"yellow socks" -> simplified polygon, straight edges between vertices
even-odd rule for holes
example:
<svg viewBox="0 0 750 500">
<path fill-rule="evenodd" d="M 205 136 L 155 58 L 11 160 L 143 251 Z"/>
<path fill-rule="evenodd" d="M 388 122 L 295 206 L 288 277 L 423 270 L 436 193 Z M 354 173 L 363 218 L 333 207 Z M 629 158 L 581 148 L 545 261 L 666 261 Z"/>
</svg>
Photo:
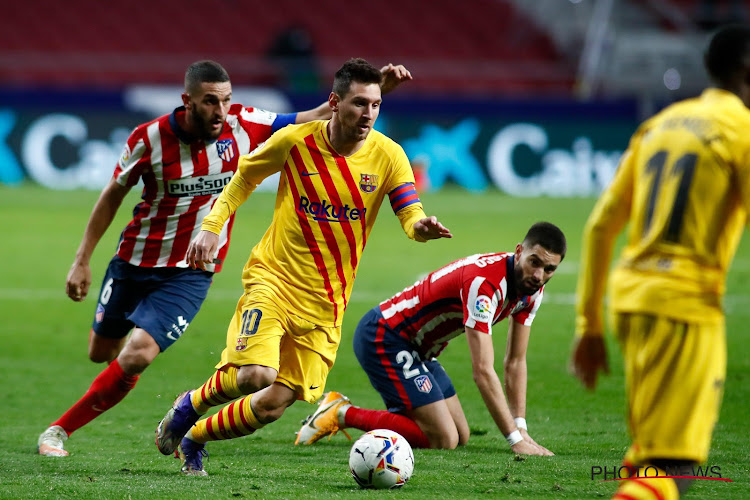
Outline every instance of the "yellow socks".
<svg viewBox="0 0 750 500">
<path fill-rule="evenodd" d="M 233 366 L 227 366 L 218 371 L 207 381 L 199 388 L 192 393 L 191 399 L 196 412 L 200 414 L 205 414 L 212 407 L 226 403 L 235 399 L 243 395 L 239 389 L 237 382 L 237 376 L 238 368 Z"/>
<path fill-rule="evenodd" d="M 251 434 L 265 425 L 260 422 L 253 411 L 251 403 L 252 394 L 223 407 L 218 413 L 196 423 L 188 434 L 189 438 L 199 443 L 210 441 L 236 438 Z"/>
</svg>

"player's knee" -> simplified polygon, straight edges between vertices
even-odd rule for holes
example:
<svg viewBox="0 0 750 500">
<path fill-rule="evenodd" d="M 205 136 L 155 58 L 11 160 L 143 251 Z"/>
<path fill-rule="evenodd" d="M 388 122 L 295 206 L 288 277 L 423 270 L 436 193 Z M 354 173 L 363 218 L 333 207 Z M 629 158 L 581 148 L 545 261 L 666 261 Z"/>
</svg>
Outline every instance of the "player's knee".
<svg viewBox="0 0 750 500">
<path fill-rule="evenodd" d="M 279 390 L 270 390 L 263 391 L 253 396 L 251 402 L 253 412 L 260 422 L 267 424 L 278 420 L 289 406 L 296 400 L 296 394 L 292 391 L 284 387 Z M 276 389 L 280 386 L 274 386 Z"/>
<path fill-rule="evenodd" d="M 268 424 L 277 420 L 282 416 L 287 406 L 283 405 L 277 405 L 259 404 L 257 405 L 253 405 L 253 411 L 259 421 L 264 424 Z"/>
<path fill-rule="evenodd" d="M 118 353 L 113 351 L 101 351 L 90 348 L 88 354 L 90 360 L 95 363 L 109 363 L 116 358 Z"/>
<path fill-rule="evenodd" d="M 160 346 L 148 332 L 139 328 L 135 328 L 117 357 L 118 361 L 124 372 L 130 375 L 137 375 L 143 372 L 153 361 L 161 351 Z"/>
<path fill-rule="evenodd" d="M 123 344 L 123 340 L 117 340 L 109 339 L 97 336 L 93 330 L 91 330 L 89 336 L 88 356 L 91 361 L 97 363 L 110 363 L 118 356 Z"/>
<path fill-rule="evenodd" d="M 459 438 L 458 433 L 441 433 L 437 434 L 428 436 L 430 443 L 430 447 L 434 449 L 454 449 L 458 446 L 459 442 Z"/>
<path fill-rule="evenodd" d="M 237 381 L 238 387 L 243 394 L 252 394 L 272 384 L 276 380 L 277 372 L 273 368 L 257 365 L 248 365 L 240 367 L 237 374 Z"/>
<path fill-rule="evenodd" d="M 150 365 L 153 360 L 153 357 L 142 351 L 129 351 L 123 350 L 118 357 L 118 362 L 125 373 L 131 375 L 138 375 L 145 371 L 146 368 Z"/>
</svg>

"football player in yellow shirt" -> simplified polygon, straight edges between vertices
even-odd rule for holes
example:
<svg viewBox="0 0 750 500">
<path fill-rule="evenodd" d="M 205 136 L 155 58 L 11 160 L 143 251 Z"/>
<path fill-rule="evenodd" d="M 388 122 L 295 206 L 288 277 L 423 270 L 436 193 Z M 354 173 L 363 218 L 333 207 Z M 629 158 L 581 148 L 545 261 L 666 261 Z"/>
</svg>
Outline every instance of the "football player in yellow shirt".
<svg viewBox="0 0 750 500">
<path fill-rule="evenodd" d="M 718 417 L 726 371 L 725 321 L 722 306 L 726 274 L 743 231 L 750 202 L 750 27 L 728 26 L 715 33 L 705 54 L 705 65 L 714 85 L 695 98 L 675 103 L 642 124 L 632 138 L 615 177 L 597 203 L 585 226 L 577 306 L 576 337 L 571 363 L 573 372 L 587 388 L 594 390 L 599 370 L 608 372 L 602 311 L 609 264 L 617 234 L 628 224 L 626 245 L 609 281 L 610 303 L 614 329 L 624 355 L 629 428 L 633 440 L 623 464 L 630 467 L 631 479 L 622 482 L 614 498 L 673 499 L 686 490 L 692 480 L 683 478 L 644 479 L 644 467 L 650 467 L 648 475 L 685 476 L 685 471 L 707 459 L 712 432 Z"/>
<path fill-rule="evenodd" d="M 246 436 L 281 417 L 286 408 L 299 399 L 313 403 L 323 394 L 326 378 L 334 363 L 341 336 L 341 325 L 360 259 L 379 209 L 386 194 L 408 237 L 420 241 L 453 236 L 435 217 L 426 217 L 416 192 L 410 162 L 400 146 L 372 128 L 381 104 L 380 71 L 362 59 L 351 59 L 337 71 L 328 103 L 333 113 L 330 121 L 314 121 L 302 126 L 286 126 L 251 154 L 240 159 L 238 170 L 202 223 L 202 230 L 188 247 L 187 259 L 191 266 L 202 268 L 214 260 L 223 225 L 263 179 L 280 170 L 281 175 L 272 223 L 259 243 L 255 246 L 243 271 L 244 292 L 227 331 L 227 345 L 215 372 L 202 387 L 180 396 L 157 428 L 156 444 L 163 454 L 172 454 L 179 445 L 184 460 L 183 473 L 206 476 L 202 463 L 205 442 Z M 197 421 L 209 408 L 235 400 L 211 417 Z"/>
</svg>

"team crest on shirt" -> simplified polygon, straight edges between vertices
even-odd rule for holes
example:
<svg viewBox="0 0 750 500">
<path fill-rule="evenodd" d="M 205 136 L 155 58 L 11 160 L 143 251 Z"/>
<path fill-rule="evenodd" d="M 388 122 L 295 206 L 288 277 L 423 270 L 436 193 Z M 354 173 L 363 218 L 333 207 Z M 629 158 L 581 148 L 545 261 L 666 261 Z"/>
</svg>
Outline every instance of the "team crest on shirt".
<svg viewBox="0 0 750 500">
<path fill-rule="evenodd" d="M 378 175 L 372 174 L 367 174 L 361 173 L 360 175 L 361 177 L 359 186 L 361 190 L 365 193 L 372 193 L 377 189 L 378 185 Z"/>
<path fill-rule="evenodd" d="M 218 154 L 222 159 L 223 161 L 228 162 L 232 160 L 235 155 L 236 148 L 233 139 L 224 139 L 216 142 L 216 146 Z"/>
<path fill-rule="evenodd" d="M 241 352 L 247 348 L 248 337 L 240 337 L 238 338 L 237 339 L 235 349 L 237 352 Z"/>
<path fill-rule="evenodd" d="M 515 304 L 510 313 L 512 315 L 517 313 L 523 309 L 528 306 L 529 302 L 530 302 L 528 297 L 524 297 Z"/>
<path fill-rule="evenodd" d="M 419 391 L 425 393 L 429 393 L 433 387 L 431 381 L 427 375 L 421 375 L 414 380 L 416 386 Z"/>
</svg>

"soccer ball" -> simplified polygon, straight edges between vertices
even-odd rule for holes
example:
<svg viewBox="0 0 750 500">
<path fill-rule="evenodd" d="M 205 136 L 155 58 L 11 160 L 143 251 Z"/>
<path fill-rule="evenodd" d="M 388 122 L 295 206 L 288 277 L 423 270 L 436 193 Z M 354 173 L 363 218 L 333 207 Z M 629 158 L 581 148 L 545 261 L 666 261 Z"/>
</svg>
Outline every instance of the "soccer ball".
<svg viewBox="0 0 750 500">
<path fill-rule="evenodd" d="M 351 473 L 356 482 L 363 488 L 386 489 L 393 489 L 402 487 L 409 479 L 412 474 L 414 466 L 414 458 L 411 446 L 404 437 L 394 431 L 383 429 L 378 429 L 364 433 L 353 445 L 350 452 L 349 463 Z"/>
</svg>

